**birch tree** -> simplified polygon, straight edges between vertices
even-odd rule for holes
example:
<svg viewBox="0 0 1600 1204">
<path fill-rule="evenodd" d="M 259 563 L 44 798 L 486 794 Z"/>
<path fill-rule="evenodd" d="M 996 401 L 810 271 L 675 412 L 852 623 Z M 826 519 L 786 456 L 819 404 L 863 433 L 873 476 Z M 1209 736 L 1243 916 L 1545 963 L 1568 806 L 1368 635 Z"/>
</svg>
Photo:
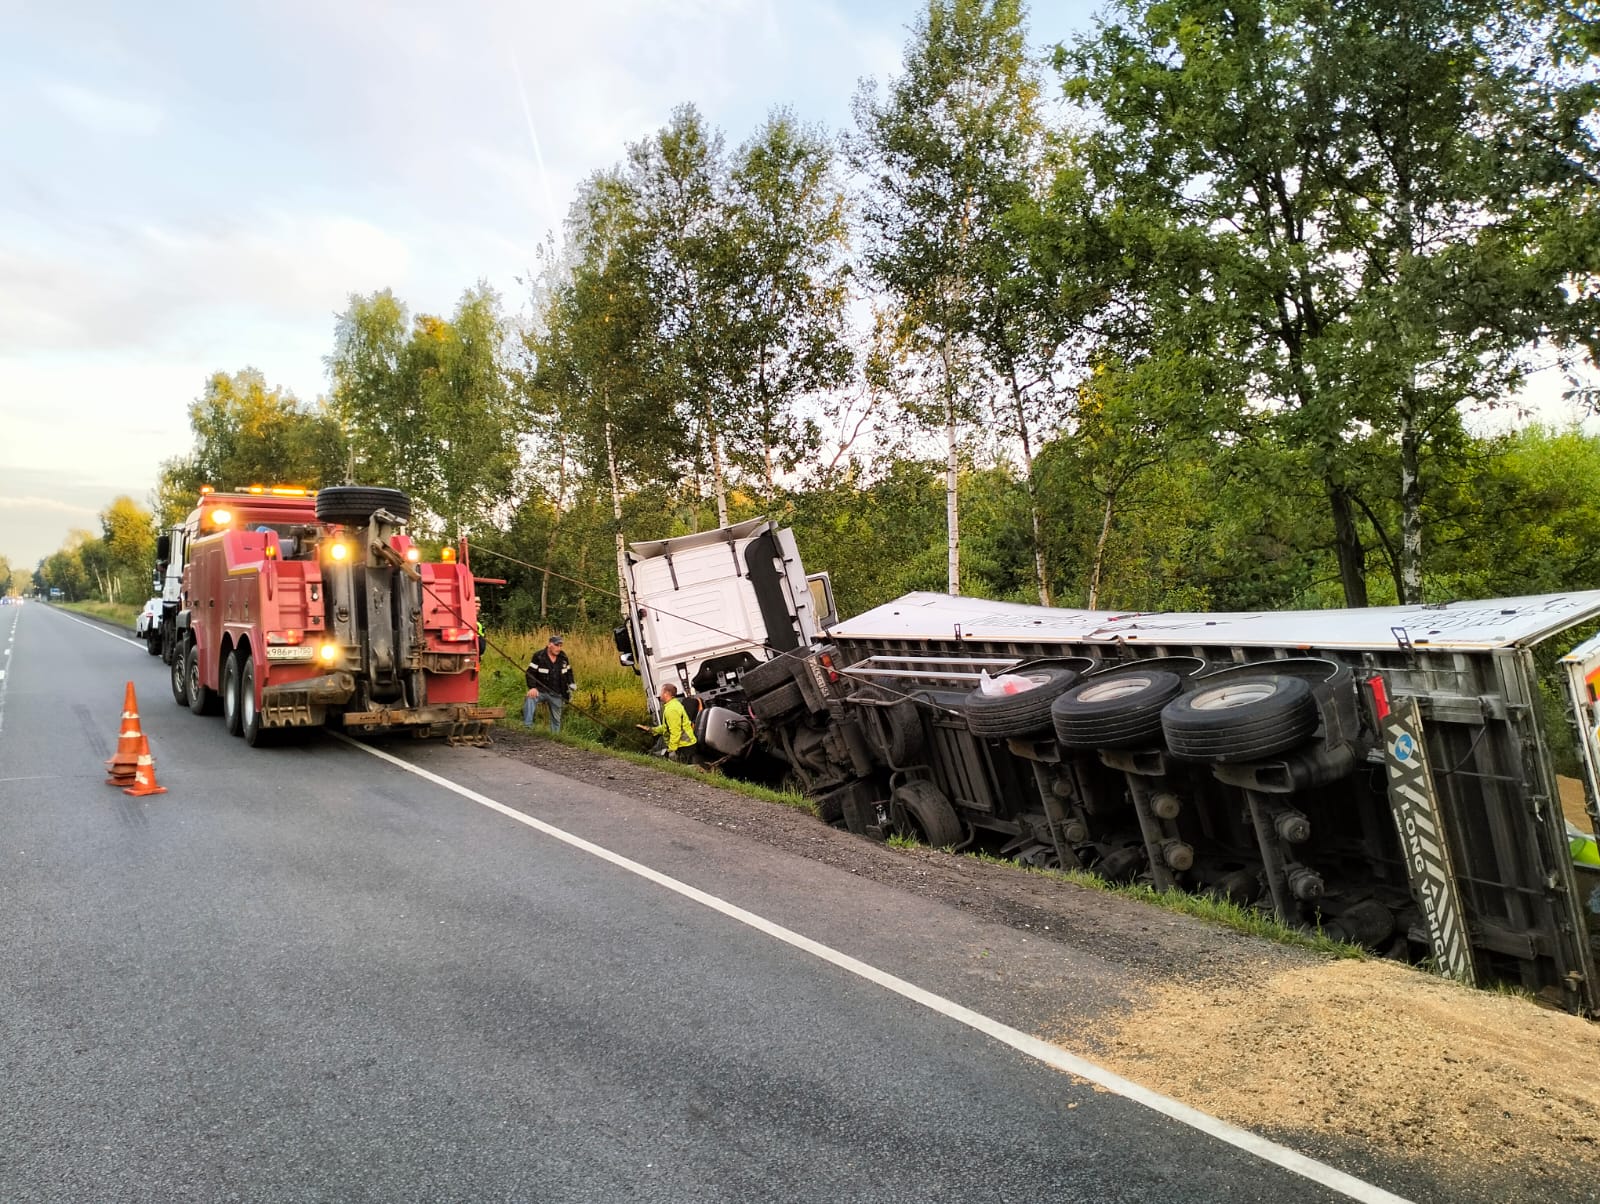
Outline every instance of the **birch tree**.
<svg viewBox="0 0 1600 1204">
<path fill-rule="evenodd" d="M 962 430 L 979 413 L 985 331 L 997 332 L 998 283 L 1006 276 L 1004 223 L 1037 175 L 1033 161 L 1040 143 L 1039 81 L 1025 44 L 1024 9 L 1019 0 L 929 0 L 907 47 L 902 71 L 881 97 L 869 87 L 857 95 L 853 159 L 867 178 L 863 212 L 868 237 L 865 261 L 876 278 L 894 295 L 912 327 L 938 358 L 946 441 L 946 495 L 949 591 L 960 589 L 959 452 Z M 1012 391 L 1026 474 L 1031 475 L 1032 449 L 1023 380 Z M 1034 540 L 1041 598 L 1048 598 L 1040 540 Z M 1016 345 L 997 338 L 994 347 Z"/>
</svg>

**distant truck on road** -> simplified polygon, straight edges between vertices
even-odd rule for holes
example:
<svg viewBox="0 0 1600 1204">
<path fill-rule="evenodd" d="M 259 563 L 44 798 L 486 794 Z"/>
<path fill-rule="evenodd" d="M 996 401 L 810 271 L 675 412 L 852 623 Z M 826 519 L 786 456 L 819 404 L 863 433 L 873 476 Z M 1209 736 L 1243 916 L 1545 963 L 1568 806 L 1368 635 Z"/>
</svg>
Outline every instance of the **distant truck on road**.
<svg viewBox="0 0 1600 1204">
<path fill-rule="evenodd" d="M 205 491 L 184 522 L 159 538 L 157 576 L 162 585 L 161 654 L 170 667 L 173 698 L 197 714 L 222 713 L 228 730 L 255 747 L 277 732 L 325 725 L 379 732 L 403 731 L 480 743 L 503 709 L 478 706 L 477 602 L 470 570 L 447 548 L 439 562 L 426 562 L 404 527 L 410 516 L 409 498 L 395 489 L 337 485 L 317 491 L 257 486 L 233 494 Z"/>
</svg>

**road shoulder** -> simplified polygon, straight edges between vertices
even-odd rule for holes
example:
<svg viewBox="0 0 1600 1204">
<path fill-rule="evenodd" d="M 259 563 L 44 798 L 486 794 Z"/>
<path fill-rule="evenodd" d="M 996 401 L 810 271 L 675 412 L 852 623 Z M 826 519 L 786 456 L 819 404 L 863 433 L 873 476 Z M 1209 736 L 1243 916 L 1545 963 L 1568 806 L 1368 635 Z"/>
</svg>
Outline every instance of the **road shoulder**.
<svg viewBox="0 0 1600 1204">
<path fill-rule="evenodd" d="M 982 987 L 990 1002 L 1024 1027 L 1166 1094 L 1329 1161 L 1407 1184 L 1422 1199 L 1430 1182 L 1445 1184 L 1445 1198 L 1521 1201 L 1600 1199 L 1600 1085 L 1583 1069 L 1600 1063 L 1600 1024 L 1545 1009 L 1524 998 L 1474 991 L 1393 962 L 1338 960 L 1011 867 L 924 849 L 896 849 L 826 826 L 809 814 L 524 733 L 498 731 L 493 752 L 503 758 L 618 794 L 739 839 L 751 848 L 816 862 L 873 885 L 873 922 L 907 940 L 939 939 L 941 913 L 1009 930 L 1052 964 L 1092 967 L 1090 990 L 1018 963 L 1021 974 L 999 974 Z M 951 948 L 952 962 L 976 957 L 970 949 Z M 819 925 L 837 925 L 819 908 Z M 884 889 L 901 904 L 884 905 Z"/>
</svg>

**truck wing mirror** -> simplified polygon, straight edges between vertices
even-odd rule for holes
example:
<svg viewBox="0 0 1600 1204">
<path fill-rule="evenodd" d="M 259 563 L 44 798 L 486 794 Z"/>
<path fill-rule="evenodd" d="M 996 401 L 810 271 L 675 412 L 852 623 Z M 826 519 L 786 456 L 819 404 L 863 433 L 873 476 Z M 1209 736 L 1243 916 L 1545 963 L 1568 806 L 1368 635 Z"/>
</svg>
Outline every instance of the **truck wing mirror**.
<svg viewBox="0 0 1600 1204">
<path fill-rule="evenodd" d="M 614 629 L 614 643 L 619 656 L 619 662 L 624 667 L 634 667 L 636 659 L 636 653 L 633 644 L 631 631 L 629 625 L 623 624 Z"/>
</svg>

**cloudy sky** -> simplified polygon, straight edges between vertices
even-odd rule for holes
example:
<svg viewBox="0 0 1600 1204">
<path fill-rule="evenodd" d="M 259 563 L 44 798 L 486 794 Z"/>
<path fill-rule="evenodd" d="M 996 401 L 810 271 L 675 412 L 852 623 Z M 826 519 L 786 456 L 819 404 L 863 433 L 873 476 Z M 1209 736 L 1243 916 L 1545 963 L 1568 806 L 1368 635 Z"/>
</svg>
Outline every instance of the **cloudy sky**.
<svg viewBox="0 0 1600 1204">
<path fill-rule="evenodd" d="M 576 182 L 664 123 L 673 105 L 692 100 L 736 143 L 776 104 L 837 130 L 859 78 L 895 71 L 917 0 L 461 0 L 451 5 L 365 0 L 153 0 L 0 0 L 0 295 L 0 552 L 28 568 L 120 492 L 146 500 L 162 460 L 189 448 L 186 408 L 210 372 L 252 365 L 307 399 L 327 389 L 320 358 L 330 347 L 334 316 L 349 293 L 391 287 L 415 309 L 448 312 L 464 287 L 486 277 L 515 308 L 535 247 L 565 211 Z M 1054 41 L 1086 23 L 1087 3 L 1039 4 L 1035 30 Z"/>
<path fill-rule="evenodd" d="M 664 123 L 673 105 L 692 100 L 736 144 L 777 104 L 834 130 L 846 125 L 857 80 L 894 74 L 919 0 L 460 0 L 449 6 L 400 0 L 0 0 L 0 317 L 0 553 L 29 568 L 120 492 L 146 500 L 162 460 L 189 449 L 186 407 L 211 372 L 253 366 L 306 399 L 327 389 L 321 359 L 331 345 L 333 318 L 349 294 L 391 286 L 414 310 L 449 311 L 464 287 L 486 277 L 515 309 L 536 246 L 564 213 L 576 182 Z M 1035 0 L 1031 26 L 1036 43 L 1053 43 L 1087 27 L 1095 0 Z"/>
</svg>

